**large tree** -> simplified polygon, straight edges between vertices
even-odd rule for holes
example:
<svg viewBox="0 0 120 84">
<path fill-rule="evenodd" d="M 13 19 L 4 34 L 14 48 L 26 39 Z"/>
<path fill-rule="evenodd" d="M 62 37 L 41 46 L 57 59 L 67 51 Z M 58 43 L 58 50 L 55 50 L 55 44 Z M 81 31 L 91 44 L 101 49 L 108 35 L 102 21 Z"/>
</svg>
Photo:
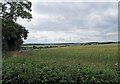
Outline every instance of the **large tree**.
<svg viewBox="0 0 120 84">
<path fill-rule="evenodd" d="M 2 11 L 0 17 L 1 15 L 2 21 L 2 44 L 3 50 L 7 50 L 12 51 L 20 49 L 21 44 L 22 46 L 23 40 L 23 39 L 27 39 L 28 34 L 28 30 L 23 26 L 16 22 L 18 18 L 26 19 L 30 19 L 29 20 L 33 17 L 32 16 L 30 12 L 32 11 L 31 9 L 32 3 L 30 1 L 26 0 L 22 1 L 24 2 L 6 2 L 2 3 Z"/>
</svg>

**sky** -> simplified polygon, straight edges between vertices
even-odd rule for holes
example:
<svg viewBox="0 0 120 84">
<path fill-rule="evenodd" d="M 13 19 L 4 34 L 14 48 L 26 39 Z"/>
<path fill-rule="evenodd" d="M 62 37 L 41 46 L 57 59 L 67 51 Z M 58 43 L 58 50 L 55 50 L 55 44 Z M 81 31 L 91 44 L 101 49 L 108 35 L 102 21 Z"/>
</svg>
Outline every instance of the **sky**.
<svg viewBox="0 0 120 84">
<path fill-rule="evenodd" d="M 93 42 L 114 41 L 118 41 L 118 4 L 115 2 L 32 2 L 32 11 L 31 13 L 33 17 L 29 23 L 27 20 L 25 20 L 19 19 L 18 22 L 19 23 L 26 27 L 29 31 L 28 38 L 29 39 L 25 40 L 25 43 L 78 43 L 89 42 Z"/>
</svg>

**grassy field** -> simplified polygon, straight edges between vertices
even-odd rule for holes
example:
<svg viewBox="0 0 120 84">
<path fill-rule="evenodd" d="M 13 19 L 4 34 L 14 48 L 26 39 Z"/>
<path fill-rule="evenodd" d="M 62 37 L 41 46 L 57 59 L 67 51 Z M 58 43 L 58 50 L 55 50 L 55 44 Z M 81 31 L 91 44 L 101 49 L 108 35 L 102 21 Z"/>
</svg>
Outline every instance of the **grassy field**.
<svg viewBox="0 0 120 84">
<path fill-rule="evenodd" d="M 56 81 L 63 82 L 87 82 L 113 82 L 118 81 L 119 77 L 118 76 L 118 45 L 116 44 L 103 44 L 101 45 L 89 45 L 75 46 L 71 46 L 55 48 L 46 48 L 42 49 L 26 50 L 22 51 L 10 52 L 6 54 L 3 53 L 3 82 L 7 84 L 7 83 L 11 83 L 20 81 L 32 83 L 36 81 L 35 80 L 39 82 L 58 82 Z M 39 72 L 44 73 L 47 73 L 43 75 L 46 78 L 39 77 Z M 80 75 L 77 74 L 84 72 L 84 74 L 82 75 L 79 76 L 83 78 L 73 78 Z M 26 80 L 20 79 L 18 78 L 14 79 L 14 76 L 19 76 L 20 78 L 24 78 L 24 76 Z M 38 70 L 42 70 L 43 72 L 39 71 L 37 73 L 36 69 Z M 33 75 L 34 80 L 29 76 Z M 52 74 L 52 77 L 48 75 L 46 74 Z M 78 72 L 80 68 L 82 68 L 80 72 Z M 101 70 L 101 73 L 102 74 L 96 74 L 100 72 Z M 23 69 L 25 69 L 25 72 L 23 72 Z M 76 76 L 72 76 L 73 73 Z M 60 76 L 63 79 L 59 79 Z M 34 81 L 30 81 L 31 78 Z M 55 75 L 56 73 L 54 72 L 57 72 L 57 75 Z M 22 76 L 20 76 L 20 74 L 24 75 Z M 62 77 L 64 77 L 65 75 L 66 79 Z M 97 77 L 97 75 L 99 76 L 100 75 L 100 77 Z M 40 79 L 40 81 L 36 80 L 39 79 Z M 44 72 L 44 70 L 48 70 L 46 71 Z M 68 73 L 69 75 L 69 76 L 67 75 Z M 41 66 L 42 68 L 39 67 Z M 68 68 L 64 68 L 65 67 L 66 67 Z M 52 72 L 47 72 L 50 71 Z M 37 78 L 34 77 L 36 76 Z M 9 78 L 9 82 L 8 80 Z"/>
</svg>

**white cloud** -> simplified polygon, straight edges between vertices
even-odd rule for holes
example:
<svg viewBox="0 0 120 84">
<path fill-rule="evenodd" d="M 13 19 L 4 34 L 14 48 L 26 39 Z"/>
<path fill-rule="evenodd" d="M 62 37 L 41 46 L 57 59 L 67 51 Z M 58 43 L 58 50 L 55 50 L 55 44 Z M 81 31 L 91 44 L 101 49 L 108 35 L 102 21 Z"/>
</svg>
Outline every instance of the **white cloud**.
<svg viewBox="0 0 120 84">
<path fill-rule="evenodd" d="M 111 37 L 112 36 L 116 36 L 117 39 L 118 33 L 119 32 L 108 32 L 110 33 L 106 33 L 105 35 Z"/>
<path fill-rule="evenodd" d="M 45 43 L 48 42 L 79 42 L 98 41 L 117 41 L 117 27 L 118 29 L 117 18 L 118 13 L 117 10 L 117 3 L 94 3 L 72 3 L 50 3 L 34 2 L 32 7 L 33 11 L 32 12 L 33 18 L 31 22 L 27 22 L 24 20 L 19 19 L 18 22 L 23 25 L 28 29 L 29 29 L 29 36 L 27 41 L 26 39 L 26 43 L 31 42 Z"/>
<path fill-rule="evenodd" d="M 41 0 L 32 0 L 32 2 L 118 2 L 120 0 L 43 0 L 45 1 Z"/>
</svg>

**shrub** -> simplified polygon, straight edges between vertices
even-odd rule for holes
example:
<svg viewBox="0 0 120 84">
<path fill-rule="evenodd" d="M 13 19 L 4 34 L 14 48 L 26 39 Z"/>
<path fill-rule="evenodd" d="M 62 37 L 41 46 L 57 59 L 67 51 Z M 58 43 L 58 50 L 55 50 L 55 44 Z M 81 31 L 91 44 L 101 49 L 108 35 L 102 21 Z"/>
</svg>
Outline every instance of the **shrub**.
<svg viewBox="0 0 120 84">
<path fill-rule="evenodd" d="M 118 76 L 117 71 L 112 70 L 114 69 L 108 68 L 104 69 L 100 68 L 96 68 L 88 66 L 83 66 L 77 65 L 73 66 L 61 65 L 54 65 L 56 66 L 51 65 L 41 64 L 33 62 L 26 60 L 24 60 L 24 61 L 16 63 L 17 64 L 12 63 L 8 63 L 8 62 L 3 63 L 3 76 L 2 74 L 3 80 L 3 84 L 18 84 L 16 83 L 24 84 L 47 83 L 71 83 L 87 83 L 99 83 L 106 82 L 111 83 L 118 82 L 119 77 Z"/>
<path fill-rule="evenodd" d="M 34 49 L 38 48 L 34 45 L 33 48 Z"/>
</svg>

